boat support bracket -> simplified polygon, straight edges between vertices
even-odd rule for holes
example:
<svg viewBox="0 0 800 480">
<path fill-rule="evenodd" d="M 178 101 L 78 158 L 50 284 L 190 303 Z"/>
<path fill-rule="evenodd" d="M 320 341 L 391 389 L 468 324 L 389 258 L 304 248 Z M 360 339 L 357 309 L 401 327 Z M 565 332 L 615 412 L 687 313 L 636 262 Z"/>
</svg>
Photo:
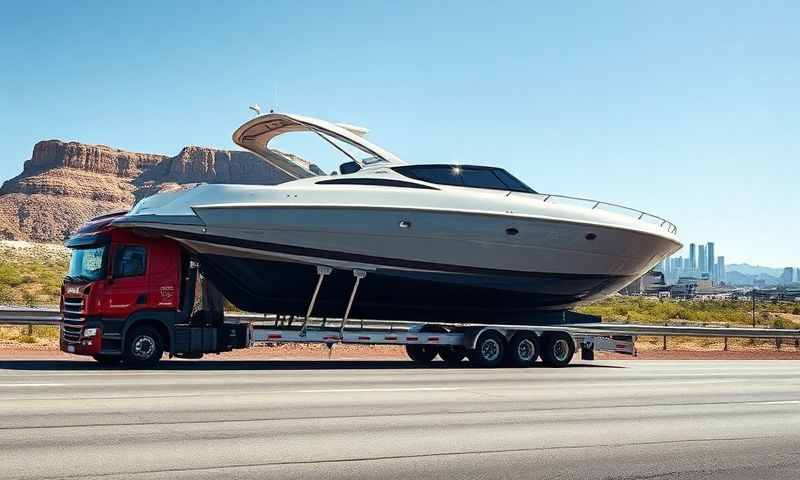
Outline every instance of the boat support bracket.
<svg viewBox="0 0 800 480">
<path fill-rule="evenodd" d="M 299 334 L 300 337 L 305 337 L 306 335 L 308 322 L 312 313 L 323 281 L 326 276 L 332 273 L 332 268 L 328 266 L 316 265 L 318 279 L 309 305 L 302 325 Z"/>
<path fill-rule="evenodd" d="M 348 320 L 355 297 L 361 280 L 366 277 L 366 271 L 357 269 L 356 268 L 353 272 L 355 279 L 354 285 L 350 295 L 346 309 L 343 317 L 341 323 L 339 335 L 340 339 L 344 339 L 344 332 L 347 320 Z"/>
</svg>

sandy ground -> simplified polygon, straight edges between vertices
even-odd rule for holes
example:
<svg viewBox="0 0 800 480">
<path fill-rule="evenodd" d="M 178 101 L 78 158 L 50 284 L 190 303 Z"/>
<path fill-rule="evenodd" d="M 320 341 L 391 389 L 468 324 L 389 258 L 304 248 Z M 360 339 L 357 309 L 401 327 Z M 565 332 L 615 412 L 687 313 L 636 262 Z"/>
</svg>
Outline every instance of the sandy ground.
<svg viewBox="0 0 800 480">
<path fill-rule="evenodd" d="M 403 347 L 393 346 L 376 346 L 336 345 L 330 350 L 323 345 L 312 345 L 296 344 L 294 345 L 261 346 L 219 354 L 210 354 L 203 356 L 205 360 L 349 360 L 408 360 Z M 724 360 L 767 359 L 800 360 L 800 351 L 792 344 L 784 344 L 779 352 L 773 345 L 761 344 L 749 348 L 733 344 L 730 351 L 723 351 L 721 341 L 718 345 L 701 346 L 693 345 L 683 345 L 664 351 L 661 344 L 645 343 L 638 346 L 639 352 L 637 357 L 610 353 L 598 353 L 595 359 L 688 360 Z M 34 344 L 17 344 L 9 342 L 0 342 L 0 360 L 25 359 L 85 360 L 87 358 L 60 352 L 55 344 L 48 343 Z"/>
</svg>

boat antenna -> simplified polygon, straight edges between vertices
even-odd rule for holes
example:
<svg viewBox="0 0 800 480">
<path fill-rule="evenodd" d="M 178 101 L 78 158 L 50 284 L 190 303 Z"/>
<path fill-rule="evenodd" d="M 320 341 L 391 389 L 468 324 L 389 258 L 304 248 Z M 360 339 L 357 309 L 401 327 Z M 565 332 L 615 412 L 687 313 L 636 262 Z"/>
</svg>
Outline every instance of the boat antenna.
<svg viewBox="0 0 800 480">
<path fill-rule="evenodd" d="M 257 116 L 261 114 L 261 108 L 258 104 L 254 104 L 250 106 L 249 105 L 249 109 L 255 112 L 256 117 Z"/>
<path fill-rule="evenodd" d="M 277 84 L 275 81 L 273 84 L 273 104 L 271 108 L 270 109 L 270 113 L 274 113 L 275 110 L 278 110 L 278 91 Z"/>
</svg>

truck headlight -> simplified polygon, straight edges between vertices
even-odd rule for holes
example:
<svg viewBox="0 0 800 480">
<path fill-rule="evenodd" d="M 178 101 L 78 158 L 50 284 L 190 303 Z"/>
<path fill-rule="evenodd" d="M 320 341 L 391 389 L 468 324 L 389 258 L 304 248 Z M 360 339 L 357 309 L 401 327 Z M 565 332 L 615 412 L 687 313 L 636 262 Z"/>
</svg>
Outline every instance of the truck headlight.
<svg viewBox="0 0 800 480">
<path fill-rule="evenodd" d="M 86 328 L 85 330 L 84 328 L 83 336 L 86 337 L 93 337 L 97 335 L 97 328 Z"/>
</svg>

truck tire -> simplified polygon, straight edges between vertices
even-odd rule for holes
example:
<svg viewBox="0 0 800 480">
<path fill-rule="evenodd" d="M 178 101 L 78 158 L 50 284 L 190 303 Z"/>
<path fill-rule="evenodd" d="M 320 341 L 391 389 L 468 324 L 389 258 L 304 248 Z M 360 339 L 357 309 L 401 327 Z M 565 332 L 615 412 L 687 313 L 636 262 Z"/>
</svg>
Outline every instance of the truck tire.
<svg viewBox="0 0 800 480">
<path fill-rule="evenodd" d="M 468 356 L 472 364 L 478 367 L 487 368 L 492 368 L 500 366 L 504 359 L 504 351 L 506 347 L 505 337 L 495 330 L 486 330 L 478 338 L 476 344 L 475 349 L 468 351 Z"/>
<path fill-rule="evenodd" d="M 447 365 L 452 366 L 460 365 L 467 356 L 467 351 L 465 347 L 458 345 L 444 345 L 439 347 L 438 348 L 438 353 L 440 357 Z"/>
<path fill-rule="evenodd" d="M 163 341 L 158 331 L 149 326 L 134 326 L 127 332 L 124 351 L 122 358 L 124 365 L 135 368 L 147 368 L 154 367 L 160 360 L 163 354 Z"/>
<path fill-rule="evenodd" d="M 548 332 L 543 336 L 541 356 L 545 364 L 552 367 L 563 367 L 569 364 L 575 352 L 575 347 L 574 342 L 571 336 L 564 332 Z"/>
<path fill-rule="evenodd" d="M 426 365 L 431 364 L 438 353 L 438 347 L 430 345 L 409 344 L 405 346 L 407 354 L 411 360 L 419 364 Z"/>
<path fill-rule="evenodd" d="M 536 334 L 532 332 L 522 331 L 514 335 L 509 343 L 506 353 L 506 362 L 510 365 L 517 367 L 529 367 L 533 365 L 540 353 L 540 347 L 539 340 Z"/>
<path fill-rule="evenodd" d="M 121 355 L 112 355 L 98 354 L 93 356 L 94 360 L 100 364 L 104 366 L 114 366 L 120 364 L 121 360 Z"/>
</svg>

